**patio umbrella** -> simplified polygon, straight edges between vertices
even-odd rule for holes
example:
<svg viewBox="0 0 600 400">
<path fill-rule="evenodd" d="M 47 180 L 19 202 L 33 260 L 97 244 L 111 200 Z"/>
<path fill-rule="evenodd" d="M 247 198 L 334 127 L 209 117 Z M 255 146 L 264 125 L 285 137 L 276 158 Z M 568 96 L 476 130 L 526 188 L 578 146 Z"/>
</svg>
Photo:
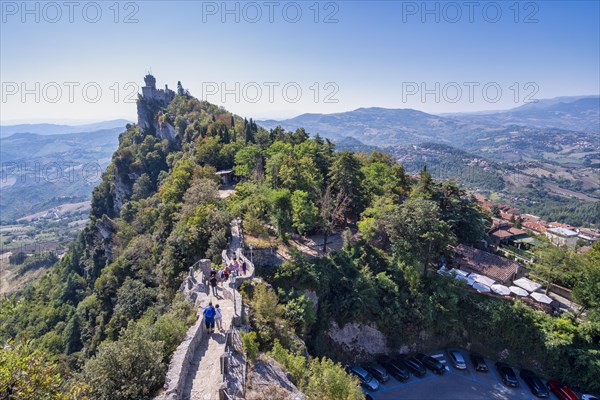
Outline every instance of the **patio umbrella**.
<svg viewBox="0 0 600 400">
<path fill-rule="evenodd" d="M 495 284 L 491 286 L 491 291 L 500 295 L 505 296 L 509 295 L 511 292 L 511 290 L 506 286 L 499 284 Z"/>
<path fill-rule="evenodd" d="M 464 271 L 457 269 L 453 268 L 449 270 L 450 273 L 458 276 L 459 275 L 465 277 L 469 276 L 468 275 L 468 273 Z"/>
<path fill-rule="evenodd" d="M 530 294 L 526 290 L 517 286 L 510 286 L 509 288 L 511 292 L 517 295 L 518 296 L 527 296 Z"/>
<path fill-rule="evenodd" d="M 473 278 L 468 277 L 468 273 L 464 271 L 459 270 L 455 269 L 451 269 L 449 272 L 455 279 L 461 281 L 466 282 L 469 286 L 473 284 L 474 282 Z"/>
<path fill-rule="evenodd" d="M 535 282 L 534 282 L 527 278 L 521 278 L 514 281 L 513 280 L 513 284 L 522 288 L 528 291 L 533 292 L 537 290 L 543 286 L 539 284 Z"/>
<path fill-rule="evenodd" d="M 494 280 L 486 276 L 474 273 L 470 273 L 469 277 L 473 278 L 475 282 L 481 283 L 489 287 L 491 287 L 495 282 Z"/>
<path fill-rule="evenodd" d="M 529 295 L 536 300 L 541 303 L 547 304 L 551 304 L 553 300 L 553 299 L 546 295 L 541 293 L 534 292 Z"/>
<path fill-rule="evenodd" d="M 490 287 L 486 285 L 479 282 L 474 282 L 476 283 L 473 283 L 472 287 L 480 293 L 488 293 L 491 291 Z"/>
</svg>

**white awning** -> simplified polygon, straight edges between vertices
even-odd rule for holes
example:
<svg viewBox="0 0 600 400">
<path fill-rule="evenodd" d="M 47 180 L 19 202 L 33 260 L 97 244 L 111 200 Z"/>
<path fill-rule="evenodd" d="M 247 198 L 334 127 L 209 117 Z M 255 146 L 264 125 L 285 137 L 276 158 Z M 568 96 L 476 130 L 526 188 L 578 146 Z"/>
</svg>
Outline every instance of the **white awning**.
<svg viewBox="0 0 600 400">
<path fill-rule="evenodd" d="M 474 283 L 474 279 L 468 277 L 468 273 L 464 271 L 455 269 L 451 269 L 449 272 L 450 275 L 454 276 L 455 279 L 466 283 L 470 286 Z"/>
<path fill-rule="evenodd" d="M 513 284 L 522 288 L 530 292 L 533 292 L 537 290 L 543 286 L 527 278 L 521 278 L 514 281 Z"/>
<path fill-rule="evenodd" d="M 511 292 L 510 288 L 509 288 L 506 286 L 499 284 L 495 284 L 491 286 L 491 290 L 495 293 L 500 295 L 505 296 L 509 295 Z"/>
<path fill-rule="evenodd" d="M 530 295 L 529 294 L 529 292 L 524 289 L 517 286 L 510 286 L 509 288 L 511 292 L 517 295 L 518 296 L 522 296 L 522 297 Z"/>
<path fill-rule="evenodd" d="M 491 287 L 495 282 L 496 281 L 486 276 L 474 273 L 472 273 L 468 276 L 471 277 L 476 282 L 481 283 L 489 287 Z"/>
<path fill-rule="evenodd" d="M 479 282 L 475 282 L 472 286 L 474 289 L 481 293 L 488 293 L 491 291 L 490 287 L 486 285 Z"/>
<path fill-rule="evenodd" d="M 534 292 L 529 295 L 537 301 L 541 303 L 547 304 L 551 304 L 553 300 L 553 299 L 546 295 L 541 293 Z"/>
</svg>

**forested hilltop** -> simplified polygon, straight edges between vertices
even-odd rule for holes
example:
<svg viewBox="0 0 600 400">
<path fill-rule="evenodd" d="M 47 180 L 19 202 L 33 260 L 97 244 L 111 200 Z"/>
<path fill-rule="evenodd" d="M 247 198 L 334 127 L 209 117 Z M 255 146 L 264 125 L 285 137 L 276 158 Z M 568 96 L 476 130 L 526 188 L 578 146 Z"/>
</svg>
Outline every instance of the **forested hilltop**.
<svg viewBox="0 0 600 400">
<path fill-rule="evenodd" d="M 332 359 L 341 361 L 351 358 L 326 339 L 333 322 L 340 326 L 350 322 L 372 324 L 382 332 L 392 350 L 428 334 L 447 344 L 469 342 L 508 354 L 508 358 L 581 387 L 597 391 L 600 368 L 600 310 L 597 284 L 600 273 L 600 245 L 573 261 L 581 264 L 576 294 L 587 309 L 585 315 L 553 317 L 519 303 L 472 294 L 429 270 L 450 254 L 452 243 L 475 244 L 485 236 L 491 218 L 453 181 L 436 182 L 424 168 L 417 179 L 411 179 L 391 156 L 381 153 L 336 152 L 333 144 L 317 135 L 312 137 L 301 128 L 291 132 L 278 127 L 268 131 L 217 106 L 195 99 L 179 84 L 176 92 L 140 96 L 138 103 L 139 124 L 127 126 L 102 181 L 93 192 L 89 222 L 63 258 L 41 280 L 0 302 L 0 397 L 12 399 L 150 399 L 163 384 L 169 358 L 195 319 L 195 309 L 176 291 L 189 267 L 201 257 L 220 264 L 222 250 L 227 247 L 229 223 L 235 217 L 242 216 L 244 231 L 257 238 L 274 236 L 283 247 L 296 236 L 319 233 L 324 239 L 322 256 L 310 260 L 298 253 L 281 265 L 256 271 L 271 285 L 252 283 L 242 288 L 250 310 L 250 333 L 243 337 L 250 359 L 267 352 L 290 372 L 293 382 L 311 399 L 358 399 L 361 395 L 355 384 Z M 231 197 L 220 199 L 218 170 L 232 169 L 241 180 Z M 343 248 L 327 253 L 327 237 L 343 231 Z M 308 368 L 298 343 L 305 343 L 310 355 L 330 358 L 312 359 Z M 307 290 L 317 295 L 318 306 L 306 296 Z"/>
</svg>

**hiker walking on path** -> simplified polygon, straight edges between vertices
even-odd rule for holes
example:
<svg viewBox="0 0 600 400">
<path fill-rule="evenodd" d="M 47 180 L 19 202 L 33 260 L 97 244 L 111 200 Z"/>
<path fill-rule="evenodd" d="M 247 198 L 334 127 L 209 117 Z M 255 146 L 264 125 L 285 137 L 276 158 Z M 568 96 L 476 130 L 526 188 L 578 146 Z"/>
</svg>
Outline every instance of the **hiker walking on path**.
<svg viewBox="0 0 600 400">
<path fill-rule="evenodd" d="M 217 329 L 220 331 L 222 331 L 223 330 L 222 325 L 222 315 L 221 310 L 219 304 L 216 304 L 215 309 L 215 317 L 214 317 Z"/>
<path fill-rule="evenodd" d="M 241 266 L 242 270 L 242 275 L 245 276 L 247 271 L 247 264 L 245 260 L 243 260 L 243 262 Z"/>
<path fill-rule="evenodd" d="M 209 281 L 212 288 L 212 292 L 213 296 L 217 297 L 217 285 L 218 281 L 216 271 L 213 270 L 212 272 L 211 270 L 211 276 Z"/>
<path fill-rule="evenodd" d="M 225 279 L 225 275 L 224 270 L 220 270 L 218 274 L 220 283 L 221 283 L 221 287 L 225 286 L 224 285 Z"/>
<path fill-rule="evenodd" d="M 209 302 L 209 303 L 208 307 L 204 309 L 203 313 L 208 334 L 212 334 L 214 331 L 216 312 L 215 308 L 213 307 L 212 302 Z"/>
<path fill-rule="evenodd" d="M 237 258 L 234 257 L 233 264 L 234 269 L 235 273 L 235 276 L 238 276 L 240 273 L 240 264 L 238 262 Z"/>
</svg>

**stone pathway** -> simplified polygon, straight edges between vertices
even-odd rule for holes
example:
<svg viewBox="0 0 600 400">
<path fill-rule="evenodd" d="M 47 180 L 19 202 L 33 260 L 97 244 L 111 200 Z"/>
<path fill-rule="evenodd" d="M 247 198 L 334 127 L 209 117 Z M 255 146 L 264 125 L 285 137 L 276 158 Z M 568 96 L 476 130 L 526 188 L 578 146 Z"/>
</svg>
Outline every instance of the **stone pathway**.
<svg viewBox="0 0 600 400">
<path fill-rule="evenodd" d="M 204 337 L 199 345 L 188 369 L 188 375 L 186 381 L 186 386 L 183 395 L 183 400 L 213 400 L 218 399 L 218 390 L 222 382 L 222 377 L 220 367 L 220 357 L 225 351 L 226 342 L 225 331 L 221 332 L 216 330 L 209 338 L 205 331 Z M 232 301 L 224 298 L 223 293 L 223 289 L 220 287 L 218 291 L 219 297 L 215 298 L 211 296 L 213 305 L 219 304 L 223 315 L 223 330 L 231 329 L 231 323 L 234 311 Z M 199 312 L 203 312 L 201 307 Z"/>
<path fill-rule="evenodd" d="M 229 255 L 232 256 L 242 247 L 242 238 L 240 233 L 240 229 L 239 225 L 240 221 L 235 219 L 230 223 L 231 231 L 231 236 L 232 234 L 231 241 L 229 247 Z"/>
<path fill-rule="evenodd" d="M 183 395 L 183 400 L 218 400 L 218 391 L 222 383 L 222 376 L 220 368 L 220 356 L 225 352 L 226 342 L 225 331 L 232 328 L 231 325 L 234 312 L 234 306 L 233 301 L 225 298 L 223 290 L 232 290 L 218 286 L 218 297 L 214 298 L 211 293 L 210 298 L 214 306 L 219 303 L 223 317 L 223 332 L 216 331 L 209 337 L 205 336 L 196 351 L 188 370 L 188 374 L 186 378 L 186 386 Z M 241 247 L 242 239 L 238 226 L 239 221 L 234 219 L 231 223 L 231 228 L 232 238 L 229 247 L 229 252 L 233 255 Z M 203 304 L 199 312 L 201 313 L 203 308 L 208 304 Z"/>
</svg>

